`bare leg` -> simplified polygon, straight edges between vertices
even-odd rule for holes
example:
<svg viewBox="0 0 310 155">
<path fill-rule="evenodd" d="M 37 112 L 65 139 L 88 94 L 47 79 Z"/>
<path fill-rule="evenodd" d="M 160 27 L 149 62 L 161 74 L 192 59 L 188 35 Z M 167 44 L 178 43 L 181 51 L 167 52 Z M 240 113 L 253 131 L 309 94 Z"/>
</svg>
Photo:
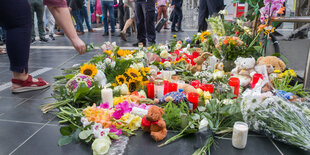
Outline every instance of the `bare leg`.
<svg viewBox="0 0 310 155">
<path fill-rule="evenodd" d="M 134 18 L 131 18 L 127 20 L 124 27 L 122 31 L 122 33 L 126 33 L 127 29 L 130 27 L 128 26 L 131 26 L 134 20 Z"/>
</svg>

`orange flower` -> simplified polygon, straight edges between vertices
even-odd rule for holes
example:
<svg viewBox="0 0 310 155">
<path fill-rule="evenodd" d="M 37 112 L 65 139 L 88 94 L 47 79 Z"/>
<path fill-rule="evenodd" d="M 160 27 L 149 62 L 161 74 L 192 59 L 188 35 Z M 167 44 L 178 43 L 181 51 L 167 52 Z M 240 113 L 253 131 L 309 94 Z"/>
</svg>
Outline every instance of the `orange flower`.
<svg viewBox="0 0 310 155">
<path fill-rule="evenodd" d="M 258 28 L 258 32 L 260 32 L 267 26 L 265 25 L 260 25 Z"/>
<path fill-rule="evenodd" d="M 278 14 L 284 14 L 285 8 L 286 7 L 283 7 L 279 9 L 277 13 Z"/>
<path fill-rule="evenodd" d="M 228 45 L 229 41 L 228 43 L 228 40 L 224 40 L 223 43 L 224 45 Z"/>
</svg>

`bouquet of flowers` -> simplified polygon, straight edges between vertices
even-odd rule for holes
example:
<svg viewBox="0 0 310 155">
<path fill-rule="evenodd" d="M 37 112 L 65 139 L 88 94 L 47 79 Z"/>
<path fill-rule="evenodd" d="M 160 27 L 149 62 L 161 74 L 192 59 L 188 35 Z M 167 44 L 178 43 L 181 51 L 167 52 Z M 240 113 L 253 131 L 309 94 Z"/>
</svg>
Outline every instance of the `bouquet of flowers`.
<svg viewBox="0 0 310 155">
<path fill-rule="evenodd" d="M 306 106 L 302 106 L 298 103 L 292 103 L 282 99 L 282 98 L 275 96 L 265 98 L 263 94 L 253 91 L 248 91 L 243 94 L 243 99 L 241 103 L 241 109 L 244 119 L 249 125 L 252 128 L 256 131 L 264 134 L 273 138 L 274 139 L 297 146 L 304 149 L 310 149 L 310 135 L 309 110 Z"/>
</svg>

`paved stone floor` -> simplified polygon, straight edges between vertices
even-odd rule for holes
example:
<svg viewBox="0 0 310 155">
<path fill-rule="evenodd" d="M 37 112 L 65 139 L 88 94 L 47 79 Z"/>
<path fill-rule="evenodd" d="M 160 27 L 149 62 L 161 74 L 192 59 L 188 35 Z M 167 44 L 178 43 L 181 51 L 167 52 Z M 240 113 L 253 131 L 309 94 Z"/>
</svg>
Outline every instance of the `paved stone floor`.
<svg viewBox="0 0 310 155">
<path fill-rule="evenodd" d="M 92 154 L 91 148 L 87 144 L 75 142 L 63 147 L 57 146 L 58 137 L 60 137 L 58 120 L 53 113 L 42 114 L 39 108 L 40 105 L 54 101 L 53 99 L 49 98 L 52 91 L 52 88 L 19 94 L 11 94 L 10 85 L 11 74 L 9 70 L 9 63 L 7 55 L 0 55 L 0 137 L 0 155 L 14 154 L 15 155 L 70 155 L 77 155 Z M 61 74 L 61 69 L 71 66 L 75 64 L 85 62 L 100 51 L 93 51 L 84 55 L 75 56 L 76 52 L 70 47 L 70 42 L 64 36 L 58 36 L 55 41 L 49 41 L 49 43 L 42 43 L 38 42 L 33 44 L 30 55 L 29 68 L 29 73 L 36 77 L 42 77 L 43 79 L 53 83 L 53 77 Z M 144 154 L 191 154 L 196 149 L 202 145 L 209 133 L 200 133 L 189 136 L 163 148 L 157 148 L 155 143 L 148 134 L 138 131 L 136 136 L 131 137 L 125 150 L 125 154 L 131 155 Z M 220 155 L 227 154 L 255 154 L 259 155 L 296 154 L 300 155 L 309 153 L 295 147 L 287 145 L 250 132 L 246 149 L 242 150 L 234 149 L 231 145 L 230 135 L 223 139 L 218 139 L 216 147 L 212 149 L 211 153 Z M 116 41 L 119 46 L 126 47 L 130 47 L 136 40 L 134 36 L 130 38 L 128 42 L 123 42 L 117 37 L 101 37 L 102 31 L 98 31 L 94 33 L 86 33 L 80 37 L 87 43 L 101 44 L 105 41 Z M 302 67 L 305 60 L 304 56 L 296 54 L 296 50 L 300 48 L 305 49 L 310 48 L 301 41 L 297 41 L 299 48 L 291 48 L 287 55 L 289 57 L 293 57 L 292 61 L 295 66 Z M 164 43 L 171 38 L 172 33 L 165 31 L 157 34 L 157 43 Z M 186 31 L 183 33 L 177 33 L 178 37 L 182 39 L 195 33 L 194 31 Z M 168 131 L 168 138 L 176 134 L 176 132 Z M 309 51 L 301 51 L 305 54 Z M 288 43 L 286 45 L 295 45 Z M 302 60 L 302 62 L 295 60 Z"/>
</svg>

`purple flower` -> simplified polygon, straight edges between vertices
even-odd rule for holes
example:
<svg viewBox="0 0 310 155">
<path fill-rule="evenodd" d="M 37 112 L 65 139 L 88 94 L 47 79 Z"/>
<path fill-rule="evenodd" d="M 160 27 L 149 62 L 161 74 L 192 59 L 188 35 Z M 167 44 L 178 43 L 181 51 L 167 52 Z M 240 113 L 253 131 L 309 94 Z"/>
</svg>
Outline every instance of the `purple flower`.
<svg viewBox="0 0 310 155">
<path fill-rule="evenodd" d="M 189 38 L 187 38 L 186 41 L 188 43 L 192 43 L 192 40 Z"/>
<path fill-rule="evenodd" d="M 116 119 L 120 119 L 124 114 L 125 113 L 121 110 L 115 110 L 115 111 L 112 115 L 112 117 Z"/>
<path fill-rule="evenodd" d="M 84 79 L 88 77 L 83 75 L 81 76 L 80 77 L 80 78 Z"/>
<path fill-rule="evenodd" d="M 108 109 L 109 107 L 109 103 L 107 102 L 105 103 L 101 103 L 99 107 L 100 108 L 104 109 Z"/>
<path fill-rule="evenodd" d="M 88 81 L 86 82 L 89 89 L 92 85 L 92 82 L 90 80 L 86 80 Z"/>
<path fill-rule="evenodd" d="M 113 133 L 115 133 L 115 135 L 120 136 L 122 134 L 122 130 L 121 129 L 117 129 L 116 127 L 112 125 L 110 128 L 110 132 Z"/>
</svg>

